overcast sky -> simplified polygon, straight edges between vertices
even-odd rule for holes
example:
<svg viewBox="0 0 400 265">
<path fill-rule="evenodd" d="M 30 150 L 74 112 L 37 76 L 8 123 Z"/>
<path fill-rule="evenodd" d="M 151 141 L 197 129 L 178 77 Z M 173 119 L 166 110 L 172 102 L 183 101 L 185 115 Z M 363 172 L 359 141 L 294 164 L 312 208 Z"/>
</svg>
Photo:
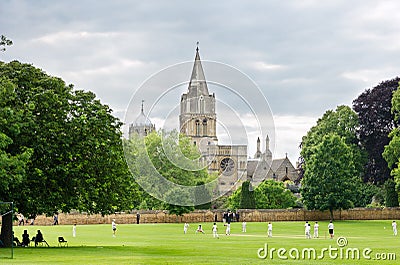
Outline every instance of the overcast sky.
<svg viewBox="0 0 400 265">
<path fill-rule="evenodd" d="M 224 63 L 240 70 L 257 84 L 266 98 L 273 113 L 276 131 L 274 138 L 274 158 L 282 158 L 287 153 L 293 164 L 298 160 L 300 139 L 324 112 L 341 104 L 351 105 L 352 101 L 365 89 L 373 87 L 382 81 L 399 76 L 400 69 L 400 1 L 380 1 L 376 0 L 344 1 L 147 1 L 116 0 L 112 1 L 56 1 L 21 1 L 1 0 L 0 5 L 0 34 L 5 35 L 15 43 L 0 55 L 0 61 L 17 60 L 32 64 L 52 75 L 60 77 L 77 88 L 93 91 L 102 102 L 114 109 L 114 114 L 123 120 L 131 98 L 145 80 L 162 69 L 181 62 L 192 62 L 195 55 L 196 41 L 200 42 L 200 54 L 202 59 Z M 256 139 L 249 139 L 249 155 L 254 155 Z M 162 122 L 163 117 L 154 112 L 149 117 L 158 123 Z M 175 102 L 169 102 L 174 108 L 180 102 L 179 94 Z M 156 97 L 165 91 L 149 90 Z M 224 98 L 221 91 L 215 98 Z M 252 133 L 250 137 L 256 137 L 257 133 Z M 141 109 L 137 106 L 137 115 Z"/>
</svg>

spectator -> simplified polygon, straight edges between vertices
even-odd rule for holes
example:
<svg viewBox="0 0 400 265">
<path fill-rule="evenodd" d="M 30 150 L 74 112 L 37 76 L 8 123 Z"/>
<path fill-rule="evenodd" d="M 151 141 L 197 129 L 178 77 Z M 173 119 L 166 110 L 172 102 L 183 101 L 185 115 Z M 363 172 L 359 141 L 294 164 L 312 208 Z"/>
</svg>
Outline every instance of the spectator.
<svg viewBox="0 0 400 265">
<path fill-rule="evenodd" d="M 22 235 L 22 246 L 26 247 L 29 246 L 30 241 L 29 234 L 28 235 L 27 230 L 24 230 L 23 234 Z"/>
</svg>

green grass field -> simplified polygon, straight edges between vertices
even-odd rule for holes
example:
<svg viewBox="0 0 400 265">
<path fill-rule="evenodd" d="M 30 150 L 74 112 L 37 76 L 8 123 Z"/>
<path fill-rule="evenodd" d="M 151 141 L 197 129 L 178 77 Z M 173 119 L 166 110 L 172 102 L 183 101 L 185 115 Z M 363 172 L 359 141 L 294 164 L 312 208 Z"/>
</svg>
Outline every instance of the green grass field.
<svg viewBox="0 0 400 265">
<path fill-rule="evenodd" d="M 267 223 L 247 223 L 247 233 L 241 233 L 241 223 L 231 223 L 231 236 L 225 236 L 223 223 L 218 223 L 220 239 L 213 239 L 211 229 L 212 223 L 202 223 L 206 234 L 194 234 L 198 224 L 191 223 L 187 234 L 183 235 L 183 224 L 140 224 L 118 225 L 117 236 L 112 238 L 111 225 L 83 225 L 77 226 L 77 236 L 72 238 L 72 226 L 28 226 L 14 227 L 15 234 L 20 238 L 24 228 L 28 230 L 31 238 L 39 228 L 51 247 L 40 247 L 14 248 L 14 259 L 0 258 L 0 264 L 283 264 L 400 264 L 400 236 L 393 237 L 390 220 L 380 221 L 341 221 L 335 222 L 335 240 L 329 240 L 327 233 L 327 222 L 320 222 L 320 239 L 304 239 L 304 222 L 273 222 L 273 238 L 267 238 L 266 234 Z M 287 260 L 280 259 L 275 249 L 272 260 L 269 254 L 264 260 L 258 257 L 258 249 L 262 248 L 268 243 L 268 255 L 272 247 L 276 249 L 282 248 L 287 251 L 280 256 L 287 257 Z M 346 259 L 346 251 L 350 248 L 358 248 L 360 253 L 360 259 Z M 306 251 L 303 259 L 302 252 L 305 248 L 312 248 L 316 250 L 317 260 L 309 259 Z M 323 248 L 328 247 L 342 249 L 342 259 L 339 250 L 332 252 L 332 259 L 328 251 L 324 251 L 324 259 L 318 259 Z M 57 236 L 64 236 L 70 246 L 64 248 L 58 247 Z M 389 257 L 388 253 L 395 253 L 397 260 L 375 260 L 376 255 Z M 347 238 L 347 245 L 341 248 L 337 244 L 336 240 L 340 235 Z M 365 259 L 361 254 L 366 248 L 370 248 L 372 252 L 366 253 L 371 259 Z M 293 248 L 299 250 L 299 259 L 292 258 L 297 253 Z M 0 249 L 0 255 L 4 256 L 6 249 Z M 339 256 L 334 258 L 335 253 Z"/>
</svg>

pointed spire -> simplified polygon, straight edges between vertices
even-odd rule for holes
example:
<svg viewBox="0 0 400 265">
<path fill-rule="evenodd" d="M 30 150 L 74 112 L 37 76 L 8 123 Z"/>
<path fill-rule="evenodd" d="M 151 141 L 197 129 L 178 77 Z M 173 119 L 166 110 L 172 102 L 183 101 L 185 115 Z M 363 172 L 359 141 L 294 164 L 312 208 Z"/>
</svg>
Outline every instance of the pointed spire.
<svg viewBox="0 0 400 265">
<path fill-rule="evenodd" d="M 141 113 L 144 113 L 144 106 L 143 108 L 144 104 L 144 100 L 142 100 L 141 103 Z"/>
<path fill-rule="evenodd" d="M 261 152 L 260 151 L 260 139 L 258 136 L 257 141 L 257 153 Z"/>
<path fill-rule="evenodd" d="M 189 85 L 189 93 L 188 93 L 190 97 L 197 97 L 201 95 L 206 96 L 210 95 L 209 94 L 207 85 L 204 72 L 202 66 L 200 57 L 199 52 L 198 41 L 197 43 L 196 52 L 194 64 L 192 71 L 192 72 Z"/>
<path fill-rule="evenodd" d="M 269 145 L 269 137 L 267 134 L 266 139 L 266 144 L 265 151 L 268 152 L 270 150 Z"/>
</svg>

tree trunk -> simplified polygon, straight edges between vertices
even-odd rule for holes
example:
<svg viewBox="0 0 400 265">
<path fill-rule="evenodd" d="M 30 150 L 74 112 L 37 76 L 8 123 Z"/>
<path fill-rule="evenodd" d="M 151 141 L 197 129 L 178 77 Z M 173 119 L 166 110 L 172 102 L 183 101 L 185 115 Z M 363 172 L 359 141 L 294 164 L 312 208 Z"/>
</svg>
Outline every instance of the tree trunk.
<svg viewBox="0 0 400 265">
<path fill-rule="evenodd" d="M 330 213 L 330 217 L 332 218 L 329 218 L 333 221 L 334 220 L 333 215 L 333 209 L 329 209 Z"/>
<path fill-rule="evenodd" d="M 1 233 L 0 238 L 3 243 L 5 247 L 12 247 L 13 242 L 12 227 L 12 212 L 10 212 L 2 216 L 2 220 Z"/>
</svg>

